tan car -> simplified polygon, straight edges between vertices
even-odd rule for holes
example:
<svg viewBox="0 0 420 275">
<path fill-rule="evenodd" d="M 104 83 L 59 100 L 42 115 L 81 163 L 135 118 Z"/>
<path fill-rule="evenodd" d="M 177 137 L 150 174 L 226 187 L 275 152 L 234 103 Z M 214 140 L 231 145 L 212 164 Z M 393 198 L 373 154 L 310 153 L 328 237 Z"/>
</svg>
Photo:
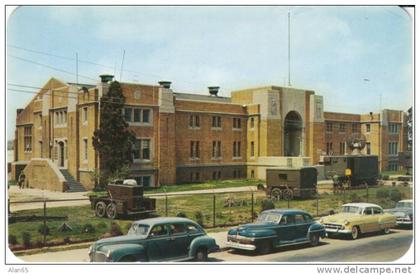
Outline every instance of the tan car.
<svg viewBox="0 0 420 275">
<path fill-rule="evenodd" d="M 382 231 L 386 234 L 388 234 L 391 228 L 395 227 L 396 223 L 396 217 L 393 215 L 388 213 L 384 213 L 383 209 L 378 205 L 369 203 L 351 203 L 343 205 L 340 213 L 324 217 L 319 220 L 324 225 L 328 236 L 336 234 L 345 234 L 351 236 L 352 239 L 357 239 L 362 234 L 371 232 Z"/>
</svg>

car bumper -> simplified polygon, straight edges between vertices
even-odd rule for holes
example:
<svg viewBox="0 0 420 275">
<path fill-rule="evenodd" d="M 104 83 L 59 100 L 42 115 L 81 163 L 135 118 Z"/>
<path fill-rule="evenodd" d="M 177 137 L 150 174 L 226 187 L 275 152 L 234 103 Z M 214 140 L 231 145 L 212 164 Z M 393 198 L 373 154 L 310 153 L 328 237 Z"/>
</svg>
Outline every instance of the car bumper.
<svg viewBox="0 0 420 275">
<path fill-rule="evenodd" d="M 396 224 L 397 225 L 413 225 L 413 221 L 409 220 L 411 221 L 407 220 L 402 220 L 398 221 L 397 219 Z"/>
<path fill-rule="evenodd" d="M 252 244 L 242 244 L 237 242 L 227 241 L 226 244 L 228 247 L 236 249 L 247 250 L 251 251 L 256 250 L 256 246 Z"/>
<path fill-rule="evenodd" d="M 351 234 L 351 230 L 347 229 L 339 229 L 327 228 L 325 229 L 327 234 Z"/>
</svg>

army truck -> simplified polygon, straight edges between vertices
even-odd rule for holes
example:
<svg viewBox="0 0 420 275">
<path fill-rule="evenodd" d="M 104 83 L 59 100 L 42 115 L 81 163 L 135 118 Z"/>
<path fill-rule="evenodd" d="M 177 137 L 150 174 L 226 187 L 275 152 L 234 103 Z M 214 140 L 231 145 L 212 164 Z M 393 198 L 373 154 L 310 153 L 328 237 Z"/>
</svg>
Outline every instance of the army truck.
<svg viewBox="0 0 420 275">
<path fill-rule="evenodd" d="M 348 187 L 353 187 L 363 185 L 376 185 L 378 177 L 378 156 L 374 155 L 363 155 L 346 155 L 328 156 L 324 156 L 321 164 L 323 164 L 325 168 L 325 174 L 332 179 L 336 180 L 340 186 L 348 183 Z"/>
<path fill-rule="evenodd" d="M 266 170 L 266 181 L 267 185 L 266 194 L 275 200 L 283 199 L 287 200 L 291 200 L 295 197 L 304 199 L 313 197 L 317 192 L 317 169 L 314 167 L 288 168 L 272 168 Z"/>
<path fill-rule="evenodd" d="M 112 219 L 123 216 L 135 216 L 151 214 L 155 212 L 156 200 L 152 198 L 145 198 L 143 192 L 145 188 L 141 185 L 137 185 L 137 182 L 133 179 L 127 179 L 123 180 L 117 180 L 107 185 L 107 194 L 102 196 L 97 196 L 93 195 L 89 197 L 91 204 L 91 208 L 95 210 L 95 215 L 99 217 L 107 217 Z"/>
</svg>

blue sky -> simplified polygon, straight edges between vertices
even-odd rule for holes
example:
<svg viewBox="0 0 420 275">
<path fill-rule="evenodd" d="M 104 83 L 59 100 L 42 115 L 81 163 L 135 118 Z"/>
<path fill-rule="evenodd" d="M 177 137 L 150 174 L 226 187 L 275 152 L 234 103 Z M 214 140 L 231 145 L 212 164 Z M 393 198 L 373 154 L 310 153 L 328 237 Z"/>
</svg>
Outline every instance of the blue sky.
<svg viewBox="0 0 420 275">
<path fill-rule="evenodd" d="M 207 85 L 221 85 L 221 95 L 229 96 L 231 90 L 264 85 L 287 85 L 287 7 L 71 7 L 39 7 L 20 7 L 10 15 L 7 26 L 7 83 L 40 87 L 52 76 L 71 82 L 76 82 L 75 56 L 77 51 L 79 58 L 79 75 L 79 82 L 95 83 L 102 72 L 115 73 L 117 80 L 121 78 L 120 72 L 123 50 L 126 50 L 122 81 L 154 84 L 161 80 L 172 80 L 175 92 L 207 93 Z M 365 113 L 383 108 L 407 110 L 412 104 L 413 89 L 412 82 L 412 19 L 400 8 L 391 6 L 381 7 L 316 7 L 307 6 L 303 7 L 291 7 L 291 86 L 312 89 L 324 97 L 325 110 L 352 113 Z M 30 93 L 7 90 L 7 138 L 12 139 L 16 108 L 23 108 L 34 95 L 35 89 L 8 86 L 8 89 L 26 90 Z M 65 73 L 24 61 L 15 57 L 23 58 L 73 73 Z M 92 62 L 106 66 L 93 65 L 83 61 Z M 41 52 L 51 54 L 47 55 L 34 52 Z"/>
</svg>

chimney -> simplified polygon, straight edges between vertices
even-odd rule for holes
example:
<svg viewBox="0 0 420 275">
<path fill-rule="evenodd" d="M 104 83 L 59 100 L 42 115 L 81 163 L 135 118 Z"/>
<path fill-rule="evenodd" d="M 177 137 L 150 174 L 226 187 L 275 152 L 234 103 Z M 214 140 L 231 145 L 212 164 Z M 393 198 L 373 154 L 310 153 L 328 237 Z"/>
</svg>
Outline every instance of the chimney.
<svg viewBox="0 0 420 275">
<path fill-rule="evenodd" d="M 160 86 L 166 89 L 170 89 L 171 83 L 171 81 L 160 81 L 158 82 Z"/>
<path fill-rule="evenodd" d="M 213 96 L 218 96 L 219 88 L 221 87 L 217 86 L 212 86 L 208 87 L 210 95 Z"/>
<path fill-rule="evenodd" d="M 101 76 L 100 74 L 101 82 L 102 83 L 107 83 L 112 81 L 114 77 L 113 75 L 109 74 L 102 74 Z"/>
</svg>

